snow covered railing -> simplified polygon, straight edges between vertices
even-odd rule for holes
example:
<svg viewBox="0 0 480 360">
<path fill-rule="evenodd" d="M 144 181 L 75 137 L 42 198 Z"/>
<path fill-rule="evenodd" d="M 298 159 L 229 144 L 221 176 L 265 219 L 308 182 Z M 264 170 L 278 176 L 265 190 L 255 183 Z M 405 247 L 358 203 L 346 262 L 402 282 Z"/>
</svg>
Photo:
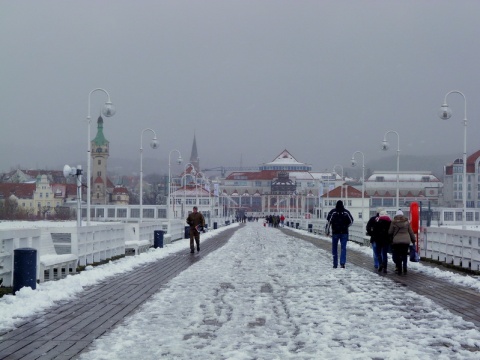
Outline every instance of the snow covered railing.
<svg viewBox="0 0 480 360">
<path fill-rule="evenodd" d="M 132 250 L 134 251 L 135 255 L 137 255 L 148 250 L 152 246 L 154 245 L 154 232 L 160 230 L 166 232 L 166 225 L 159 221 L 145 221 L 147 222 L 135 223 L 126 223 L 124 228 L 125 234 L 124 236 L 125 240 L 125 251 Z"/>
<path fill-rule="evenodd" d="M 38 250 L 39 258 L 38 264 L 37 277 L 41 282 L 45 282 L 45 272 L 48 272 L 48 280 L 55 280 L 55 272 L 57 275 L 57 279 L 65 277 L 69 274 L 75 274 L 78 261 L 78 256 L 68 252 L 57 253 L 53 241 L 51 232 L 44 229 L 40 229 L 41 233 Z"/>
<path fill-rule="evenodd" d="M 74 226 L 62 227 L 49 227 L 43 229 L 50 232 L 57 254 L 61 254 L 70 253 L 78 256 L 78 262 L 80 266 L 91 264 L 106 260 L 119 255 L 124 255 L 125 251 L 124 228 L 126 224 L 118 223 L 106 223 L 102 224 L 78 227 Z"/>
<path fill-rule="evenodd" d="M 0 277 L 2 280 L 2 286 L 11 287 L 13 284 L 13 274 L 14 254 L 14 250 L 18 248 L 24 248 L 26 247 L 38 249 L 41 233 L 40 229 L 11 229 L 7 230 L 0 230 Z M 39 253 L 37 250 L 37 265 L 39 262 Z M 37 271 L 38 273 L 38 266 Z"/>
</svg>

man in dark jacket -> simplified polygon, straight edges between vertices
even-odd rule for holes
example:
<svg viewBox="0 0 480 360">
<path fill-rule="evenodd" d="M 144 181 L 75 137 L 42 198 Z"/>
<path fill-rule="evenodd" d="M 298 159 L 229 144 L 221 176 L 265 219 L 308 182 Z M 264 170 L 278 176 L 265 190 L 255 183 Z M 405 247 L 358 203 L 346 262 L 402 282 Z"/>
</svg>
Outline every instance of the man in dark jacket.
<svg viewBox="0 0 480 360">
<path fill-rule="evenodd" d="M 342 201 L 338 200 L 335 208 L 330 211 L 327 217 L 327 234 L 332 233 L 332 246 L 333 268 L 337 268 L 338 264 L 338 242 L 340 241 L 341 246 L 340 263 L 341 267 L 345 269 L 346 257 L 346 246 L 348 239 L 348 229 L 353 222 L 353 218 L 349 211 L 345 209 Z"/>
<path fill-rule="evenodd" d="M 376 222 L 378 221 L 379 215 L 380 210 L 378 210 L 375 216 L 371 217 L 367 223 L 366 228 L 367 235 L 371 236 L 370 237 L 370 243 L 372 247 L 373 252 L 374 268 L 378 269 L 379 265 L 379 261 L 377 256 L 376 245 L 377 245 L 376 240 L 373 234 L 373 229 Z"/>
<path fill-rule="evenodd" d="M 199 212 L 197 206 L 193 206 L 193 212 L 189 214 L 186 220 L 187 223 L 190 227 L 190 245 L 191 253 L 194 253 L 194 238 L 197 246 L 197 252 L 201 251 L 200 250 L 200 231 L 204 232 L 205 222 L 204 216 Z"/>
</svg>

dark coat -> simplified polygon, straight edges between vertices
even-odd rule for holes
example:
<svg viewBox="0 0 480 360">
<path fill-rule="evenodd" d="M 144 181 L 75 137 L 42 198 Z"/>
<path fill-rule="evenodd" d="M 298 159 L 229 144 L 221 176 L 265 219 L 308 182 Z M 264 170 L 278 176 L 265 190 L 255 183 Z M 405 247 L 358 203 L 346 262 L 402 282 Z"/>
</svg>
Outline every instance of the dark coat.
<svg viewBox="0 0 480 360">
<path fill-rule="evenodd" d="M 342 201 L 338 201 L 335 208 L 331 210 L 327 216 L 326 234 L 330 232 L 329 229 L 331 229 L 331 234 L 349 234 L 348 229 L 353 223 L 353 218 L 351 214 L 348 210 L 344 208 Z"/>
<path fill-rule="evenodd" d="M 191 228 L 195 228 L 197 225 L 201 225 L 203 228 L 205 225 L 205 220 L 203 215 L 199 212 L 193 213 L 193 212 L 189 214 L 186 220 L 187 224 L 190 225 Z"/>
<path fill-rule="evenodd" d="M 389 243 L 390 236 L 389 235 L 389 230 L 391 222 L 391 218 L 387 215 L 383 215 L 378 217 L 377 217 L 373 226 L 372 238 L 374 242 L 383 246 Z"/>
</svg>

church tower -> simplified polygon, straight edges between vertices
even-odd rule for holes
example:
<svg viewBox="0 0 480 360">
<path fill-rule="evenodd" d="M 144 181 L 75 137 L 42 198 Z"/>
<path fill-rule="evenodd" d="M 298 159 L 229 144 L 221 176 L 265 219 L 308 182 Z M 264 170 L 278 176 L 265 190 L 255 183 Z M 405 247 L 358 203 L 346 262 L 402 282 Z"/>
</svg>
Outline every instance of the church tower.
<svg viewBox="0 0 480 360">
<path fill-rule="evenodd" d="M 199 159 L 197 149 L 195 133 L 194 132 L 194 137 L 192 147 L 190 159 L 189 161 L 194 167 L 197 172 L 200 172 Z"/>
<path fill-rule="evenodd" d="M 107 204 L 109 201 L 107 189 L 108 188 L 107 169 L 107 159 L 109 156 L 109 142 L 105 137 L 103 133 L 103 120 L 101 116 L 97 119 L 97 133 L 95 138 L 91 141 L 92 171 L 92 179 L 90 179 L 91 188 L 91 204 Z"/>
</svg>

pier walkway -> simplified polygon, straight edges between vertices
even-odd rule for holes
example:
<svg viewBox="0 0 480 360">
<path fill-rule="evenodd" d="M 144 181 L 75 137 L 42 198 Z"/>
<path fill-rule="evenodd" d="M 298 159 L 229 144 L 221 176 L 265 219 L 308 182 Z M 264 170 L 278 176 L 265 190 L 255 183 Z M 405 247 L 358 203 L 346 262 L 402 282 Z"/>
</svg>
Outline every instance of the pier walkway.
<svg viewBox="0 0 480 360">
<path fill-rule="evenodd" d="M 128 273 L 108 279 L 87 289 L 74 301 L 61 302 L 46 311 L 26 320 L 11 331 L 0 333 L 0 359 L 77 359 L 87 352 L 93 341 L 110 332 L 132 315 L 155 294 L 164 291 L 168 282 L 193 265 L 204 260 L 206 256 L 221 248 L 230 241 L 237 231 L 253 226 L 262 237 L 274 236 L 280 232 L 285 236 L 309 242 L 319 249 L 319 257 L 325 258 L 329 261 L 330 244 L 326 241 L 320 241 L 309 234 L 282 228 L 278 230 L 260 227 L 258 223 L 248 224 L 226 229 L 201 243 L 201 252 L 191 255 L 188 249 L 149 264 L 143 265 Z M 480 330 L 480 292 L 445 281 L 410 269 L 407 276 L 398 276 L 391 271 L 387 274 L 378 276 L 390 279 L 402 287 L 430 299 L 441 307 L 473 324 L 469 330 Z M 363 253 L 349 249 L 347 269 L 376 272 L 372 265 L 372 258 Z M 480 347 L 461 345 L 472 354 L 472 358 L 480 358 Z M 248 326 L 252 328 L 261 327 L 267 320 L 259 318 L 255 323 L 250 322 Z M 273 292 L 272 285 L 262 285 L 261 293 Z M 173 355 L 167 352 L 165 358 L 183 358 Z M 226 290 L 234 286 L 223 283 Z M 448 344 L 439 344 L 438 347 L 448 347 Z M 160 338 L 163 330 L 158 328 Z M 151 359 L 147 354 L 144 359 Z M 118 339 L 119 343 L 126 339 Z M 272 359 L 280 358 L 272 355 Z M 340 268 L 332 271 L 342 271 Z M 209 338 L 208 334 L 203 337 Z"/>
</svg>

